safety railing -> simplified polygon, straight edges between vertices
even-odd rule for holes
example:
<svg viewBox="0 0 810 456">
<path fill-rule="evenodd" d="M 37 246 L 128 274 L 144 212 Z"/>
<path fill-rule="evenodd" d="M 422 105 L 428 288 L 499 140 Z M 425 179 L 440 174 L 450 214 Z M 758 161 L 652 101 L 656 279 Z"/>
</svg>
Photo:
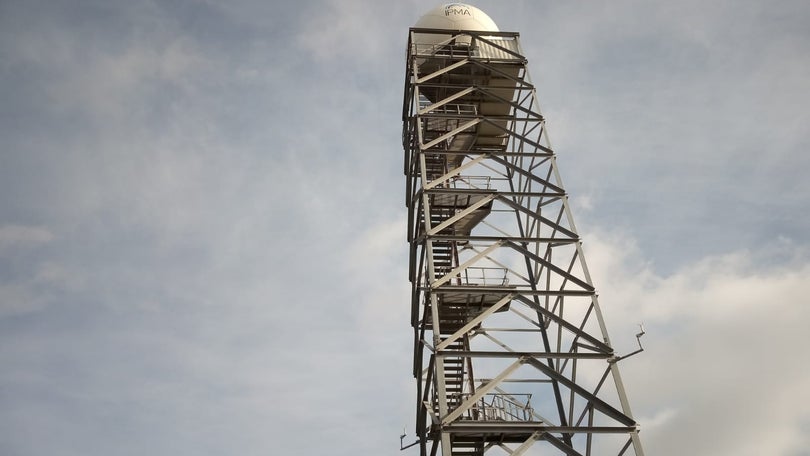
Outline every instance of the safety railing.
<svg viewBox="0 0 810 456">
<path fill-rule="evenodd" d="M 459 175 L 454 178 L 452 182 L 452 188 L 468 190 L 472 189 L 481 190 L 488 190 L 492 188 L 492 176 L 477 176 Z"/>
<path fill-rule="evenodd" d="M 430 110 L 427 114 L 440 114 L 445 115 L 468 116 L 476 116 L 478 111 L 478 105 L 466 103 L 448 103 Z M 432 102 L 425 98 L 421 98 L 419 104 L 420 110 L 424 110 L 432 104 Z"/>
<path fill-rule="evenodd" d="M 487 286 L 504 286 L 508 285 L 508 276 L 507 278 L 508 269 L 504 268 L 488 267 L 467 267 L 461 273 L 462 285 Z"/>
<path fill-rule="evenodd" d="M 534 421 L 535 417 L 531 403 L 531 394 L 512 394 L 490 393 L 476 401 L 465 414 L 465 419 L 469 420 L 484 421 L 509 421 L 513 422 L 520 421 Z M 472 393 L 464 393 L 460 395 L 460 402 L 462 403 L 470 397 Z"/>
<path fill-rule="evenodd" d="M 416 36 L 428 37 L 421 42 L 417 39 L 411 43 L 411 54 L 416 57 L 465 58 L 474 58 L 490 60 L 511 61 L 515 60 L 522 61 L 526 59 L 520 54 L 516 34 L 506 32 L 456 33 L 451 34 L 437 30 L 420 29 Z"/>
</svg>

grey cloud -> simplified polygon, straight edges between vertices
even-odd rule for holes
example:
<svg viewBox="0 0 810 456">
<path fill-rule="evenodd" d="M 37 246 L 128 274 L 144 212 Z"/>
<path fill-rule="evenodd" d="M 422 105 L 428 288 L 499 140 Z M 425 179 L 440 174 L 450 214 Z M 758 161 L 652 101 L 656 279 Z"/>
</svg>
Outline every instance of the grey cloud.
<svg viewBox="0 0 810 456">
<path fill-rule="evenodd" d="M 302 5 L 243 1 L 83 5 L 76 8 L 5 2 L 0 15 L 0 239 L 0 357 L 1 451 L 5 454 L 150 454 L 383 453 L 395 450 L 402 425 L 412 423 L 411 345 L 408 310 L 400 122 L 406 28 L 434 3 L 307 2 Z M 710 371 L 704 383 L 688 383 L 673 368 L 691 356 L 704 365 L 712 361 L 695 347 L 676 343 L 684 339 L 713 341 L 715 325 L 729 337 L 716 345 L 728 355 L 728 371 L 744 365 L 728 341 L 756 330 L 765 335 L 805 317 L 791 300 L 801 275 L 786 272 L 786 264 L 805 272 L 806 259 L 788 254 L 806 248 L 805 133 L 802 127 L 806 41 L 797 25 L 807 12 L 799 3 L 781 3 L 770 11 L 753 2 L 737 9 L 729 2 L 696 10 L 683 22 L 673 9 L 697 4 L 651 5 L 642 2 L 541 4 L 479 2 L 505 30 L 520 30 L 571 194 L 591 203 L 580 224 L 597 269 L 610 259 L 635 274 L 601 273 L 598 281 L 615 341 L 631 343 L 637 313 L 651 324 L 649 352 L 628 362 L 627 382 L 652 450 L 677 452 L 666 431 L 704 412 L 712 416 L 753 389 L 785 390 L 775 403 L 756 402 L 766 417 L 780 412 L 784 455 L 800 441 L 802 417 L 786 411 L 785 399 L 807 375 L 798 362 L 788 377 L 743 382 L 712 408 L 679 406 L 706 398 L 702 388 L 722 384 L 722 369 Z M 756 284 L 758 292 L 780 285 L 787 291 L 769 327 L 755 326 L 760 310 L 730 289 Z M 698 312 L 719 302 L 736 316 L 725 323 Z M 588 234 L 617 229 L 627 242 L 615 245 Z M 705 256 L 708 251 L 748 262 L 744 270 Z M 694 455 L 718 452 L 710 443 L 695 442 Z M 687 294 L 702 306 L 679 309 L 678 298 Z M 793 341 L 775 336 L 765 347 Z M 666 385 L 666 396 L 644 383 Z"/>
</svg>

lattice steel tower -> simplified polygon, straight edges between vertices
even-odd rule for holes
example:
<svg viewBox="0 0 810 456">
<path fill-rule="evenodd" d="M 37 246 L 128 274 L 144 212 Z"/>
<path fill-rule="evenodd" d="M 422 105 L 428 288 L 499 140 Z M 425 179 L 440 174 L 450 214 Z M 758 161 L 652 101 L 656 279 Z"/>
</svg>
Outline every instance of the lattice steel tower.
<svg viewBox="0 0 810 456">
<path fill-rule="evenodd" d="M 409 30 L 403 115 L 404 172 L 407 178 L 408 238 L 410 243 L 411 321 L 414 331 L 414 375 L 417 379 L 416 434 L 421 455 L 468 456 L 491 454 L 643 455 L 637 424 L 632 416 L 617 365 L 619 358 L 612 349 L 557 166 L 516 32 L 500 32 L 490 18 L 472 6 L 452 2 L 430 12 Z"/>
</svg>

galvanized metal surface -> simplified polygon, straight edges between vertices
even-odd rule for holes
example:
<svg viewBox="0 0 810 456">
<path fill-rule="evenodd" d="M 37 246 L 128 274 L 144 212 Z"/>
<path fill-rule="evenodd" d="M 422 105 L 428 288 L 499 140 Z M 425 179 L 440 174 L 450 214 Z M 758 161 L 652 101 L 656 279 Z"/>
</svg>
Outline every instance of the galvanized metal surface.
<svg viewBox="0 0 810 456">
<path fill-rule="evenodd" d="M 421 456 L 440 453 L 444 456 L 496 454 L 643 455 L 642 447 L 607 332 L 545 126 L 516 32 L 467 32 L 413 28 L 409 34 L 403 117 L 403 138 L 412 303 L 411 321 L 414 331 L 414 376 L 417 381 L 416 429 Z M 419 37 L 441 35 L 428 44 L 419 45 Z"/>
</svg>

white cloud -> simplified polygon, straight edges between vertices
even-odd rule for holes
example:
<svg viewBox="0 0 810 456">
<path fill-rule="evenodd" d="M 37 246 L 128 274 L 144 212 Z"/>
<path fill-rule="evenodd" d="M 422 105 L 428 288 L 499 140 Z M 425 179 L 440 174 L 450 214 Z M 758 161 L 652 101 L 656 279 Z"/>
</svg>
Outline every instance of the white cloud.
<svg viewBox="0 0 810 456">
<path fill-rule="evenodd" d="M 39 226 L 34 226 L 7 224 L 0 226 L 0 252 L 7 248 L 14 246 L 29 246 L 51 242 L 54 238 L 53 233 L 45 227 Z"/>
<path fill-rule="evenodd" d="M 81 291 L 86 286 L 87 280 L 81 272 L 71 269 L 55 261 L 47 260 L 28 265 L 18 266 L 22 269 L 19 277 L 14 280 L 6 280 L 0 281 L 0 319 L 9 316 L 22 315 L 42 310 L 68 294 Z"/>
<path fill-rule="evenodd" d="M 308 14 L 303 17 L 302 22 L 303 27 L 297 37 L 297 42 L 318 59 L 333 63 L 341 59 L 348 59 L 353 63 L 359 61 L 369 62 L 374 59 L 381 60 L 392 45 L 398 45 L 404 50 L 403 39 L 407 38 L 407 26 L 411 15 L 414 23 L 420 13 L 411 2 L 367 2 L 354 0 L 346 1 L 329 0 L 311 8 Z M 391 23 L 403 24 L 398 33 L 391 33 Z"/>
<path fill-rule="evenodd" d="M 393 345 L 404 346 L 403 341 L 387 340 L 392 328 L 406 330 L 410 316 L 410 290 L 408 278 L 406 227 L 403 219 L 373 224 L 357 237 L 347 251 L 345 268 L 348 272 L 353 289 L 358 290 L 358 297 L 361 301 L 357 314 L 359 326 L 368 331 L 369 343 L 379 343 L 385 341 Z M 401 336 L 404 330 L 396 333 Z"/>
<path fill-rule="evenodd" d="M 760 256 L 744 251 L 711 257 L 684 266 L 668 276 L 659 276 L 646 261 L 630 239 L 615 233 L 586 236 L 586 252 L 609 324 L 612 328 L 611 336 L 620 354 L 633 350 L 635 324 L 643 321 L 648 332 L 642 339 L 647 351 L 622 363 L 628 392 L 643 430 L 642 435 L 648 452 L 661 455 L 762 454 L 786 455 L 797 454 L 810 443 L 803 427 L 810 418 L 810 412 L 799 404 L 810 403 L 806 385 L 810 383 L 810 357 L 804 347 L 810 340 L 805 327 L 810 317 L 805 290 L 810 271 L 810 260 L 806 256 L 789 265 L 756 262 Z"/>
</svg>

